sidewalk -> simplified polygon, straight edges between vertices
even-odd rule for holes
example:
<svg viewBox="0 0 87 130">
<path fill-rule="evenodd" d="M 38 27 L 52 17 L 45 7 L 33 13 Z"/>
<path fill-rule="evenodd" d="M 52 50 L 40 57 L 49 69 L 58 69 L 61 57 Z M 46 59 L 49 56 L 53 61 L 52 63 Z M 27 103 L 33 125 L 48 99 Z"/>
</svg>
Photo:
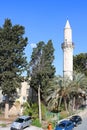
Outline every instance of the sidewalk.
<svg viewBox="0 0 87 130">
<path fill-rule="evenodd" d="M 10 128 L 11 122 L 5 121 L 0 121 L 0 124 L 6 124 L 6 126 L 4 127 L 0 126 L 0 130 L 2 129 L 3 130 L 9 130 Z M 34 126 L 33 127 L 32 125 L 28 127 L 23 130 L 42 130 L 44 129 Z"/>
<path fill-rule="evenodd" d="M 80 111 L 79 114 L 82 118 L 86 117 L 87 115 L 87 108 L 85 108 L 85 109 Z"/>
<path fill-rule="evenodd" d="M 24 129 L 25 130 L 42 130 L 44 129 L 33 126 L 31 126 Z M 10 126 L 8 127 L 0 127 L 0 130 L 10 130 Z"/>
</svg>

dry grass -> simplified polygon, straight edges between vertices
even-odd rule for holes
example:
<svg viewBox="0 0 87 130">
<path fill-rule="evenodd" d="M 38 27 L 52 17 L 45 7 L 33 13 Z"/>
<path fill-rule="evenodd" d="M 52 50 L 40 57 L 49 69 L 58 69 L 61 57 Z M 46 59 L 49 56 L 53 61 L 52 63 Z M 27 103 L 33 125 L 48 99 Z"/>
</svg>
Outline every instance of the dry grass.
<svg viewBox="0 0 87 130">
<path fill-rule="evenodd" d="M 17 117 L 18 116 L 10 116 L 7 118 L 4 117 L 4 114 L 0 115 L 0 121 L 6 121 L 10 122 L 14 121 Z"/>
</svg>

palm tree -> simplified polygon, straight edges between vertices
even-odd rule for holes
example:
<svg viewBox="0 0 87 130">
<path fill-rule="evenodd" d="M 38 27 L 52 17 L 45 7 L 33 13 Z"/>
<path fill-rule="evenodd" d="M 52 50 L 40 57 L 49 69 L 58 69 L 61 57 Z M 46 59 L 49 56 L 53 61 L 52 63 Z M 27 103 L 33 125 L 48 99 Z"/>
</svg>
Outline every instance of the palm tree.
<svg viewBox="0 0 87 130">
<path fill-rule="evenodd" d="M 71 94 L 70 94 L 72 98 L 73 96 L 73 108 L 75 108 L 76 104 L 74 103 L 80 99 L 78 98 L 83 99 L 81 97 L 82 93 L 87 91 L 87 78 L 84 74 L 80 73 L 78 73 L 74 72 L 73 77 L 73 79 L 70 84 L 71 88 L 70 86 L 71 90 Z"/>
<path fill-rule="evenodd" d="M 81 96 L 82 93 L 86 91 L 87 91 L 87 76 L 86 78 L 84 74 L 74 72 L 73 76 L 73 80 L 71 80 L 67 77 L 64 78 L 60 76 L 56 76 L 51 82 L 50 80 L 50 88 L 49 86 L 46 90 L 46 100 L 51 111 L 52 110 L 57 106 L 57 107 L 59 110 L 61 105 L 63 102 L 66 110 L 67 111 L 69 111 L 70 102 L 72 102 L 72 108 L 74 109 L 76 105 L 76 101 L 78 101 L 80 97 L 80 101 L 82 99 Z"/>
<path fill-rule="evenodd" d="M 66 110 L 68 111 L 67 105 L 68 107 L 67 102 L 67 98 L 68 100 L 70 96 L 69 95 L 69 91 L 71 90 L 69 85 L 71 81 L 70 80 L 70 79 L 66 77 L 67 78 L 63 78 L 60 76 L 55 77 L 51 82 L 50 80 L 50 88 L 49 86 L 46 90 L 46 100 L 48 103 L 48 107 L 49 105 L 51 110 L 52 109 L 56 107 L 56 105 L 59 111 L 62 101 L 64 101 L 64 105 Z"/>
<path fill-rule="evenodd" d="M 51 109 L 49 110 L 53 110 L 54 107 L 55 109 L 56 104 L 58 107 L 58 103 L 60 96 L 61 85 L 62 79 L 59 75 L 58 77 L 54 77 L 53 80 L 50 81 L 49 86 L 50 87 L 46 88 L 46 94 L 45 92 L 46 97 L 46 101 L 48 105 L 48 107 Z M 60 82 L 60 87 L 59 85 Z"/>
</svg>

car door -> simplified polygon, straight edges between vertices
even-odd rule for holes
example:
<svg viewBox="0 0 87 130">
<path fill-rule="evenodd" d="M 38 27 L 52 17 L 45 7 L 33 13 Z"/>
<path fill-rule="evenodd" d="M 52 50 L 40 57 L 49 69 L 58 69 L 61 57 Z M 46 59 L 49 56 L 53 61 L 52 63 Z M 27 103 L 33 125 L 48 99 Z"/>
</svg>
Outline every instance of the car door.
<svg viewBox="0 0 87 130">
<path fill-rule="evenodd" d="M 26 120 L 26 126 L 29 126 L 29 116 Z"/>
<path fill-rule="evenodd" d="M 24 119 L 23 123 L 23 127 L 24 129 L 27 125 L 27 119 L 28 118 Z"/>
<path fill-rule="evenodd" d="M 32 122 L 32 119 L 33 118 L 29 117 L 29 126 Z"/>
<path fill-rule="evenodd" d="M 79 116 L 78 118 L 78 124 L 82 123 L 81 122 L 81 118 Z"/>
<path fill-rule="evenodd" d="M 66 125 L 66 129 L 64 130 L 73 130 L 73 127 L 71 122 L 70 122 Z"/>
<path fill-rule="evenodd" d="M 26 120 L 26 126 L 29 126 L 31 123 L 31 117 L 27 117 Z"/>
</svg>

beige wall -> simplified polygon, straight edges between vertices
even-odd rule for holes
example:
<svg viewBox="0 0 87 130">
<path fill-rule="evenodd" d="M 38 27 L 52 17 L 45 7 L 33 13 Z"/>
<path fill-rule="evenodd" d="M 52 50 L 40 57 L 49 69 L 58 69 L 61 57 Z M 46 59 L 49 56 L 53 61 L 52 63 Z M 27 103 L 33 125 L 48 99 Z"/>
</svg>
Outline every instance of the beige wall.
<svg viewBox="0 0 87 130">
<path fill-rule="evenodd" d="M 28 81 L 25 81 L 21 83 L 21 88 L 19 89 L 17 89 L 18 94 L 19 98 L 16 100 L 19 100 L 21 104 L 22 104 L 27 101 L 27 97 L 29 96 L 29 89 L 30 87 L 28 83 L 26 82 Z"/>
</svg>

